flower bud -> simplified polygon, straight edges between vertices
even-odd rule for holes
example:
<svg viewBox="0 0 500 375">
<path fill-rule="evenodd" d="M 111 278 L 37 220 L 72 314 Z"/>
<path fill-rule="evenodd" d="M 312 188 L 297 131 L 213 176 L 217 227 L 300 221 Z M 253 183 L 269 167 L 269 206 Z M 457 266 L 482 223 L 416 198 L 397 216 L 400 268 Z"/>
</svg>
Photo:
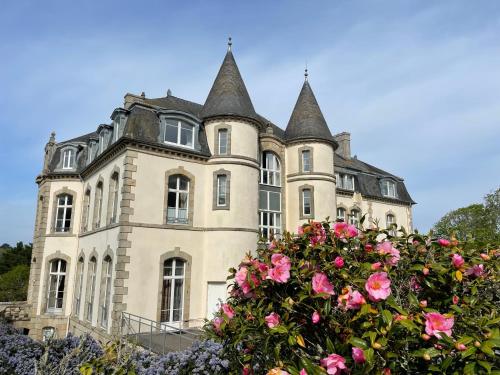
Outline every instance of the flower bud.
<svg viewBox="0 0 500 375">
<path fill-rule="evenodd" d="M 421 336 L 423 340 L 428 341 L 431 337 L 427 334 L 422 334 Z"/>
<path fill-rule="evenodd" d="M 480 342 L 476 340 L 474 343 L 474 345 L 477 349 L 478 348 L 482 345 L 481 344 Z"/>
<path fill-rule="evenodd" d="M 372 345 L 373 348 L 378 350 L 378 349 L 382 348 L 382 345 L 380 343 L 376 342 L 375 341 Z"/>
<path fill-rule="evenodd" d="M 452 301 L 454 305 L 457 305 L 459 301 L 459 297 L 455 295 L 452 297 Z"/>
<path fill-rule="evenodd" d="M 422 272 L 425 276 L 428 275 L 430 271 L 429 270 L 427 267 L 424 267 L 422 270 Z"/>
<path fill-rule="evenodd" d="M 483 260 L 488 261 L 486 260 L 490 260 L 490 256 L 489 255 L 485 253 L 481 253 L 480 256 Z"/>
<path fill-rule="evenodd" d="M 380 269 L 382 264 L 380 263 L 382 262 L 375 262 L 377 263 L 373 263 L 371 266 L 371 270 L 374 271 L 378 270 Z"/>
<path fill-rule="evenodd" d="M 423 355 L 423 359 L 427 361 L 430 361 L 431 359 L 430 355 L 427 353 L 426 353 Z"/>
<path fill-rule="evenodd" d="M 460 351 L 464 351 L 468 348 L 462 343 L 456 343 L 455 346 L 456 349 Z"/>
<path fill-rule="evenodd" d="M 419 302 L 419 306 L 422 308 L 426 308 L 427 306 L 427 300 L 423 300 Z"/>
</svg>

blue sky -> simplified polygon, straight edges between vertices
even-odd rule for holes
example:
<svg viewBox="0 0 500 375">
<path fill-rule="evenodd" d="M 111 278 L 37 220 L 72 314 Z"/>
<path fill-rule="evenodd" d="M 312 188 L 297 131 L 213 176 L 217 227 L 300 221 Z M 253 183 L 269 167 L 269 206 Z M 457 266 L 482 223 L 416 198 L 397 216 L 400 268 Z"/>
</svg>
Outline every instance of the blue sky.
<svg viewBox="0 0 500 375">
<path fill-rule="evenodd" d="M 307 60 L 311 84 L 332 132 L 349 131 L 352 135 L 352 151 L 361 159 L 403 177 L 415 202 L 414 219 L 417 228 L 426 231 L 446 212 L 482 199 L 484 195 L 500 185 L 500 1 L 216 1 L 40 1 L 9 0 L 2 2 L 0 16 L 0 242 L 30 241 L 32 236 L 37 187 L 34 181 L 42 166 L 43 148 L 53 129 L 59 141 L 95 130 L 98 124 L 108 122 L 113 109 L 122 105 L 124 94 L 145 92 L 148 97 L 165 96 L 169 87 L 176 96 L 203 103 L 224 56 L 227 36 L 233 36 L 233 50 L 256 110 L 284 128 L 288 120 L 303 80 L 303 69 Z"/>
</svg>

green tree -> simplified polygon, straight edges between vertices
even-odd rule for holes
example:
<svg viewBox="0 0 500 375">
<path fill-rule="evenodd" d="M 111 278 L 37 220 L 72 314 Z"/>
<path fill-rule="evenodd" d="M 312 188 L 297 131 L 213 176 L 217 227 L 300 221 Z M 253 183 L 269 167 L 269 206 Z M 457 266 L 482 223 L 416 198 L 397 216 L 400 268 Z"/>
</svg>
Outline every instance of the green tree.
<svg viewBox="0 0 500 375">
<path fill-rule="evenodd" d="M 25 244 L 22 242 L 18 242 L 14 248 L 6 244 L 2 245 L 2 250 L 4 250 L 0 252 L 0 275 L 8 272 L 18 265 L 25 265 L 29 267 L 31 260 L 32 248 L 32 244 Z"/>
<path fill-rule="evenodd" d="M 485 246 L 489 244 L 497 247 L 500 243 L 500 187 L 497 190 L 489 194 L 484 197 L 484 203 L 474 204 L 451 211 L 444 216 L 434 225 L 433 230 L 438 236 L 447 236 L 454 235 L 458 240 L 472 242 L 476 245 L 481 246 Z"/>
<path fill-rule="evenodd" d="M 29 266 L 25 265 L 17 265 L 9 271 L 1 275 L 0 276 L 0 302 L 17 301 L 21 301 L 26 300 L 29 280 L 29 274 L 30 270 Z"/>
</svg>

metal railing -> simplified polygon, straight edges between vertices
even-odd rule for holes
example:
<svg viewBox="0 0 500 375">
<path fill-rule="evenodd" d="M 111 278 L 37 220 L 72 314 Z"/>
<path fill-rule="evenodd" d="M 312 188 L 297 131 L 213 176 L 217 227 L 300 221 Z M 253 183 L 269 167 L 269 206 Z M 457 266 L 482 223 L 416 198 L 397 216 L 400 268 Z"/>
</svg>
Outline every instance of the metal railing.
<svg viewBox="0 0 500 375">
<path fill-rule="evenodd" d="M 191 346 L 194 342 L 198 340 L 201 334 L 201 328 L 204 322 L 204 319 L 193 319 L 172 323 L 159 322 L 143 317 L 123 311 L 121 319 L 121 335 L 128 340 L 151 351 L 160 354 L 164 354 L 168 352 L 183 350 Z"/>
</svg>

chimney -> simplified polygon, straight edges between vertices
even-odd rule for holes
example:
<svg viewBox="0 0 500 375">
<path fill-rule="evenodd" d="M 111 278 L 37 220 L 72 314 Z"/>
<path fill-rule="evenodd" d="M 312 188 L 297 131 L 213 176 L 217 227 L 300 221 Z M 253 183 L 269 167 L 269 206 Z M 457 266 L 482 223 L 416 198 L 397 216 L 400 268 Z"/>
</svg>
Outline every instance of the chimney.
<svg viewBox="0 0 500 375">
<path fill-rule="evenodd" d="M 143 103 L 145 98 L 145 95 L 143 91 L 141 94 L 142 95 L 137 95 L 129 93 L 127 93 L 124 97 L 124 108 L 127 109 L 134 103 Z"/>
<path fill-rule="evenodd" d="M 351 157 L 350 140 L 350 133 L 346 132 L 344 132 L 334 135 L 334 139 L 338 142 L 339 146 L 336 152 L 338 154 L 344 158 L 346 159 L 350 159 Z"/>
</svg>

